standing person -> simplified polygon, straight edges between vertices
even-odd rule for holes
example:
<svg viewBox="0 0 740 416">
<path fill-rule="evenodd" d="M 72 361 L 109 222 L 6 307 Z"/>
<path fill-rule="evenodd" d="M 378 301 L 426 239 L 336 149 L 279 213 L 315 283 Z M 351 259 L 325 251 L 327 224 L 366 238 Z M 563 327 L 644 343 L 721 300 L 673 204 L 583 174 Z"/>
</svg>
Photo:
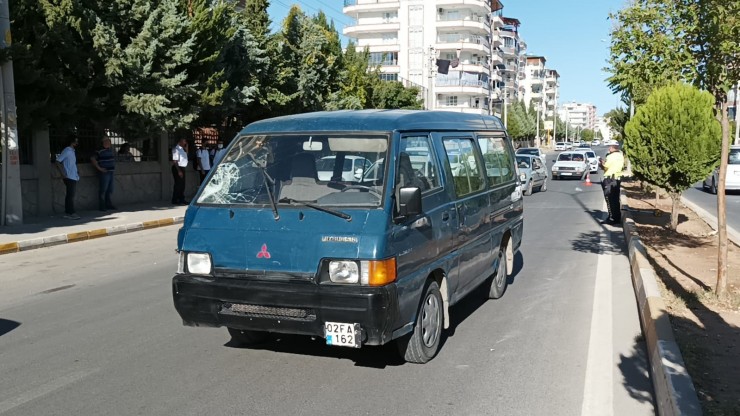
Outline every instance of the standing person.
<svg viewBox="0 0 740 416">
<path fill-rule="evenodd" d="M 226 150 L 222 141 L 219 141 L 217 145 L 217 150 L 214 157 L 213 166 L 215 166 L 224 156 L 226 152 Z"/>
<path fill-rule="evenodd" d="M 56 165 L 62 176 L 66 188 L 65 201 L 65 213 L 64 218 L 71 219 L 80 219 L 80 216 L 76 214 L 74 206 L 74 200 L 77 183 L 80 179 L 78 174 L 75 149 L 79 143 L 75 136 L 68 136 L 67 145 L 63 150 L 56 158 Z"/>
<path fill-rule="evenodd" d="M 198 164 L 198 170 L 200 174 L 200 183 L 202 184 L 205 178 L 208 174 L 211 168 L 211 164 L 210 155 L 208 149 L 204 147 L 200 147 L 196 152 L 196 160 Z"/>
<path fill-rule="evenodd" d="M 616 225 L 621 223 L 620 194 L 621 178 L 624 167 L 624 157 L 617 145 L 610 145 L 608 149 L 608 153 L 605 159 L 600 161 L 600 167 L 604 172 L 602 182 L 602 186 L 608 207 L 609 217 L 601 223 Z"/>
<path fill-rule="evenodd" d="M 117 208 L 111 203 L 111 197 L 114 187 L 114 176 L 116 156 L 111 146 L 111 140 L 107 137 L 102 139 L 102 148 L 97 151 L 90 160 L 92 164 L 98 172 L 99 178 L 99 211 L 114 210 Z"/>
<path fill-rule="evenodd" d="M 187 204 L 184 197 L 185 187 L 185 169 L 188 165 L 188 155 L 186 150 L 187 142 L 185 138 L 181 138 L 173 150 L 171 159 L 174 182 L 173 193 L 171 202 L 176 205 L 181 204 Z"/>
<path fill-rule="evenodd" d="M 129 143 L 124 143 L 121 147 L 118 152 L 117 159 L 117 161 L 126 162 L 133 162 L 134 158 L 131 152 Z"/>
</svg>

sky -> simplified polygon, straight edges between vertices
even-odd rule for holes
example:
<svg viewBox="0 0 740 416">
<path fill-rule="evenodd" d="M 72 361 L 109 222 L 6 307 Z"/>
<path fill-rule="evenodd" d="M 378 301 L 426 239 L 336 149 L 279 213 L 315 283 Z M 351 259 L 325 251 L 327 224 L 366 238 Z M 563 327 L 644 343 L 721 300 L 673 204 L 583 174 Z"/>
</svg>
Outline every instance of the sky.
<svg viewBox="0 0 740 416">
<path fill-rule="evenodd" d="M 527 44 L 527 53 L 545 56 L 547 60 L 546 67 L 557 70 L 560 75 L 560 104 L 570 102 L 591 103 L 597 106 L 597 114 L 602 115 L 620 104 L 618 97 L 612 94 L 605 81 L 609 74 L 602 71 L 608 58 L 610 20 L 607 20 L 608 14 L 619 10 L 624 4 L 624 0 L 561 0 L 557 2 L 550 0 L 502 0 L 504 6 L 503 15 L 521 20 L 520 33 Z M 339 32 L 346 25 L 350 24 L 350 19 L 342 14 L 343 0 L 270 0 L 269 13 L 275 30 L 279 28 L 291 5 L 296 4 L 309 14 L 316 14 L 320 9 L 334 20 Z"/>
</svg>

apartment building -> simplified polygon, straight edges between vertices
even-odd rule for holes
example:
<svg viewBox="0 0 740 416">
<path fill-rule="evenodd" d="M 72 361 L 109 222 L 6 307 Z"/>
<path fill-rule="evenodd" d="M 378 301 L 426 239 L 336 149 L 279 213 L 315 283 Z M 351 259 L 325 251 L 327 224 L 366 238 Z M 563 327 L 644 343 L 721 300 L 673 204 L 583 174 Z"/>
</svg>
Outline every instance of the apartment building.
<svg viewBox="0 0 740 416">
<path fill-rule="evenodd" d="M 396 80 L 422 88 L 426 108 L 470 113 L 487 114 L 492 113 L 492 102 L 499 99 L 497 87 L 500 80 L 497 67 L 504 63 L 496 52 L 501 44 L 499 29 L 504 25 L 500 12 L 503 6 L 498 0 L 437 0 L 433 2 L 418 0 L 344 0 L 343 13 L 353 20 L 354 24 L 343 29 L 343 34 L 355 40 L 358 50 L 368 48 L 371 55 L 371 63 L 379 65 L 384 80 Z M 450 61 L 447 75 L 439 72 L 436 60 Z"/>
<path fill-rule="evenodd" d="M 498 52 L 502 64 L 499 66 L 500 70 L 500 82 L 498 86 L 505 101 L 509 103 L 516 101 L 522 98 L 519 92 L 521 80 L 525 79 L 524 59 L 524 55 L 527 45 L 521 37 L 519 32 L 520 22 L 517 18 L 502 17 L 503 24 L 498 33 L 501 41 L 501 45 Z"/>
<path fill-rule="evenodd" d="M 545 104 L 545 122 L 544 122 L 546 130 L 551 131 L 555 128 L 554 123 L 559 101 L 559 80 L 560 76 L 556 69 L 545 69 L 545 98 L 544 96 Z"/>
<path fill-rule="evenodd" d="M 554 128 L 554 122 L 559 96 L 559 75 L 557 71 L 546 67 L 546 58 L 543 56 L 534 56 L 530 55 L 524 57 L 524 76 L 520 83 L 519 92 L 520 97 L 528 108 L 531 103 L 538 112 L 540 116 L 544 121 L 544 129 L 551 132 Z"/>
<path fill-rule="evenodd" d="M 579 103 L 571 102 L 563 105 L 559 111 L 561 118 L 568 123 L 571 127 L 583 129 L 589 129 L 594 130 L 596 126 L 596 108 L 594 105 L 586 103 Z"/>
<path fill-rule="evenodd" d="M 601 133 L 602 139 L 605 141 L 610 141 L 613 135 L 612 130 L 609 125 L 609 118 L 601 116 L 597 116 L 596 119 L 595 128 L 594 132 L 597 133 L 597 132 Z"/>
</svg>

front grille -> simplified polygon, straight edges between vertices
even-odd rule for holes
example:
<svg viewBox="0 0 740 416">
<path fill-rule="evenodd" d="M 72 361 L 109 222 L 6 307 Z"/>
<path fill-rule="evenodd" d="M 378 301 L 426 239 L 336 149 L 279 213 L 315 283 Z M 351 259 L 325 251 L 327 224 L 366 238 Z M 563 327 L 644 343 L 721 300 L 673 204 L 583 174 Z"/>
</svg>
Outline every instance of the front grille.
<svg viewBox="0 0 740 416">
<path fill-rule="evenodd" d="M 559 170 L 567 170 L 574 171 L 575 169 L 575 167 L 559 167 Z"/>
<path fill-rule="evenodd" d="M 221 309 L 221 313 L 233 315 L 248 316 L 262 318 L 287 319 L 305 321 L 311 321 L 316 319 L 315 313 L 312 309 L 296 308 L 275 307 L 258 305 L 242 304 L 224 303 Z"/>
</svg>

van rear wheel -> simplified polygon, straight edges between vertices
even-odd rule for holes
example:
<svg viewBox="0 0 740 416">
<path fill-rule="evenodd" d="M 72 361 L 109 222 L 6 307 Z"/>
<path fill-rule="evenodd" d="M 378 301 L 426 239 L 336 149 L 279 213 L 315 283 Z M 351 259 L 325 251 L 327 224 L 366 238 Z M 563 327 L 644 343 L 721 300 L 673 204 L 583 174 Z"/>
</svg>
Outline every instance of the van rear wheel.
<svg viewBox="0 0 740 416">
<path fill-rule="evenodd" d="M 436 281 L 431 280 L 427 283 L 422 302 L 418 310 L 415 328 L 411 334 L 396 340 L 397 347 L 400 354 L 407 362 L 422 364 L 428 362 L 435 356 L 438 351 L 443 327 L 443 303 L 439 287 Z"/>
<path fill-rule="evenodd" d="M 248 330 L 244 330 L 233 328 L 227 328 L 229 333 L 231 337 L 232 342 L 238 346 L 248 346 L 261 343 L 267 340 L 268 334 L 267 332 L 259 331 Z"/>
</svg>

